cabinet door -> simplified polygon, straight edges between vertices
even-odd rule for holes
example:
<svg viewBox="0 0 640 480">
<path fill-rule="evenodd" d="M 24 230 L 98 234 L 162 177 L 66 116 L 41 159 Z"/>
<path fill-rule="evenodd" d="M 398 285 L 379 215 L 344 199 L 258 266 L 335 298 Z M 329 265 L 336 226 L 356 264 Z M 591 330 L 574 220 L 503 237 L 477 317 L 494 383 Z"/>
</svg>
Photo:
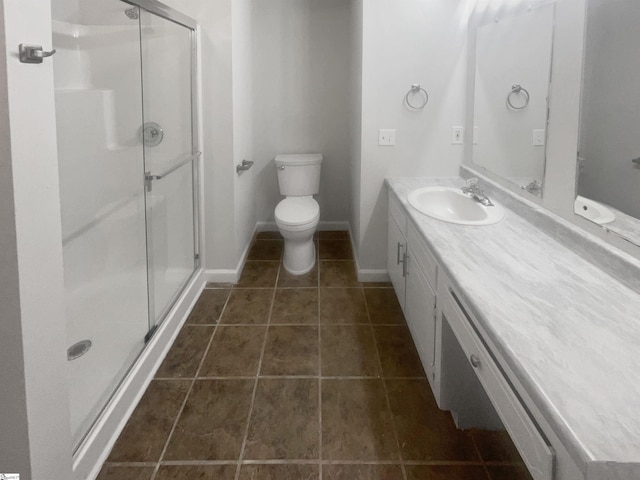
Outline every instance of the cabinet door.
<svg viewBox="0 0 640 480">
<path fill-rule="evenodd" d="M 400 229 L 392 217 L 389 215 L 388 224 L 388 241 L 387 264 L 388 273 L 403 311 L 406 316 L 405 305 L 405 279 L 403 273 L 404 258 L 406 251 L 406 240 Z"/>
<path fill-rule="evenodd" d="M 432 389 L 434 389 L 435 377 L 434 373 L 436 317 L 435 312 L 436 296 L 421 268 L 412 259 L 412 253 L 408 253 L 408 259 L 406 285 L 406 302 L 405 315 L 424 368 Z"/>
</svg>

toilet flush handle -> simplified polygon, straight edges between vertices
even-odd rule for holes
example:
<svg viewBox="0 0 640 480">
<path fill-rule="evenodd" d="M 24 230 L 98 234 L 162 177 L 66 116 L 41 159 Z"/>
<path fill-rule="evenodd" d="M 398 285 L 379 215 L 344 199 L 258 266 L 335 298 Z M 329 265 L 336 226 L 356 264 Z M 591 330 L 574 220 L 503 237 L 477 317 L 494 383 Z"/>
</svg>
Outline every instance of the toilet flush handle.
<svg viewBox="0 0 640 480">
<path fill-rule="evenodd" d="M 280 170 L 284 170 L 285 169 L 285 165 L 282 165 L 278 166 L 279 171 Z"/>
</svg>

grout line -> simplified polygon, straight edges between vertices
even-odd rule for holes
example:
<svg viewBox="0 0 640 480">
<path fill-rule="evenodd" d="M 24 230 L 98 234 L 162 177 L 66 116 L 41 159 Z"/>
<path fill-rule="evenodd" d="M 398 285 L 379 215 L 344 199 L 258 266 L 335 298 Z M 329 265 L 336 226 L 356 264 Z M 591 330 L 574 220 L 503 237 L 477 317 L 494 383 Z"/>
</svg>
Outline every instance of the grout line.
<svg viewBox="0 0 640 480">
<path fill-rule="evenodd" d="M 202 466 L 213 465 L 211 466 L 220 465 L 237 465 L 238 461 L 226 460 L 218 460 L 220 461 L 212 460 L 181 460 L 175 461 L 165 461 L 161 462 L 161 466 Z"/>
<path fill-rule="evenodd" d="M 369 311 L 369 307 L 363 290 L 363 295 L 365 298 L 365 307 L 367 315 L 369 319 L 370 330 L 373 337 L 375 350 L 379 368 L 380 369 L 382 382 L 386 403 L 390 417 L 394 437 L 396 442 L 397 452 L 402 473 L 403 480 L 407 480 L 407 475 L 399 439 L 396 423 L 391 406 L 389 395 L 381 358 L 375 334 L 375 330 L 373 322 L 371 322 L 371 316 Z"/>
<path fill-rule="evenodd" d="M 425 380 L 426 376 L 398 377 L 393 376 L 389 377 L 382 375 L 354 375 L 350 376 L 346 375 L 317 375 L 299 374 L 301 375 L 290 374 L 282 375 L 270 374 L 268 375 L 257 375 L 258 379 L 318 379 L 318 378 L 330 380 L 367 380 L 374 379 L 397 380 Z M 189 381 L 194 379 L 199 380 L 248 380 L 255 379 L 256 375 L 230 375 L 226 376 L 222 375 L 218 376 L 214 376 L 162 377 L 153 378 L 154 381 Z"/>
<path fill-rule="evenodd" d="M 273 288 L 273 293 L 271 297 L 271 303 L 268 316 L 267 326 L 259 360 L 255 376 L 255 380 L 244 434 L 236 469 L 235 480 L 238 480 L 240 473 L 249 432 L 250 424 L 254 409 L 258 385 L 266 348 L 267 341 L 269 336 L 269 326 L 275 301 L 276 292 L 276 288 Z M 282 267 L 282 262 L 280 262 L 276 276 L 275 285 L 277 285 Z"/>
<path fill-rule="evenodd" d="M 317 266 L 317 312 L 318 346 L 318 372 L 319 376 L 318 381 L 318 415 L 319 427 L 318 436 L 319 470 L 319 479 L 322 480 L 323 476 L 323 466 L 322 462 L 323 458 L 323 434 L 322 397 L 322 336 L 321 332 L 322 328 L 321 316 L 320 267 L 319 261 L 320 251 L 320 242 L 318 239 Z"/>
<path fill-rule="evenodd" d="M 252 459 L 250 460 L 244 460 L 241 465 L 291 465 L 289 464 L 298 465 L 320 465 L 320 462 L 318 460 L 310 459 L 271 459 L 259 460 Z"/>
<path fill-rule="evenodd" d="M 151 480 L 155 480 L 171 439 L 173 436 L 176 427 L 194 387 L 198 375 L 207 356 L 216 333 L 218 329 L 218 324 L 216 324 L 199 364 L 196 372 L 187 392 L 180 408 L 177 414 L 160 456 L 155 469 L 150 479 Z M 218 322 L 221 319 L 227 307 L 231 295 L 229 291 L 227 298 L 218 318 Z"/>
<path fill-rule="evenodd" d="M 318 322 L 296 323 L 273 323 L 269 322 L 263 323 L 264 322 L 252 323 L 230 323 L 221 322 L 214 324 L 185 324 L 185 327 L 215 327 L 219 325 L 223 327 L 230 326 L 251 326 L 249 327 L 258 326 L 313 326 L 318 325 Z M 319 322 L 323 326 L 346 326 L 355 325 L 366 326 L 370 324 L 369 322 Z M 371 324 L 375 327 L 389 327 L 406 328 L 404 325 L 396 323 L 394 324 Z M 271 289 L 263 289 L 267 291 Z"/>
</svg>

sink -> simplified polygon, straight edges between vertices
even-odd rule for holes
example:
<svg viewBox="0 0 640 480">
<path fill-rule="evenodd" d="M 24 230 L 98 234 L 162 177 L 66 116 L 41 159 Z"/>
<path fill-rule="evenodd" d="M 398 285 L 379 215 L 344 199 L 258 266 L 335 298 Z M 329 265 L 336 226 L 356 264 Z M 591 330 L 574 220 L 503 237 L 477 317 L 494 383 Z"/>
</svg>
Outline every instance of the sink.
<svg viewBox="0 0 640 480">
<path fill-rule="evenodd" d="M 426 187 L 412 191 L 408 197 L 409 204 L 422 213 L 436 219 L 451 223 L 465 225 L 490 225 L 500 222 L 504 216 L 504 210 L 499 205 L 489 206 L 484 206 L 457 188 L 445 187 Z"/>
<path fill-rule="evenodd" d="M 604 224 L 613 222 L 615 219 L 615 214 L 610 209 L 603 205 L 590 199 L 581 196 L 577 196 L 574 206 L 574 212 L 578 215 L 598 224 Z"/>
</svg>

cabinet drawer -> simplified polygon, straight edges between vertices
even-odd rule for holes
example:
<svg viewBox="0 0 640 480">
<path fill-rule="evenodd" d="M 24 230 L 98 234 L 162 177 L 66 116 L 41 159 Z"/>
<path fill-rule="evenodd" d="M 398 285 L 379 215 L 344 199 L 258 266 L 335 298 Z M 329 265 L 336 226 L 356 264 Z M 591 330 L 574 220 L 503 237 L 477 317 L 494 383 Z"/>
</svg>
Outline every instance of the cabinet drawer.
<svg viewBox="0 0 640 480">
<path fill-rule="evenodd" d="M 400 229 L 402 235 L 406 237 L 407 233 L 407 216 L 405 213 L 403 208 L 395 196 L 389 191 L 389 217 L 394 220 Z"/>
<path fill-rule="evenodd" d="M 437 291 L 437 264 L 433 256 L 426 245 L 424 241 L 413 224 L 409 222 L 408 229 L 408 244 L 410 249 L 411 257 L 410 265 L 419 265 L 433 291 Z"/>
<path fill-rule="evenodd" d="M 521 455 L 532 476 L 536 480 L 553 480 L 554 453 L 538 426 L 531 417 L 490 353 L 487 349 L 473 326 L 472 321 L 466 313 L 452 290 L 448 290 L 443 307 L 443 313 L 487 394 Z"/>
</svg>

